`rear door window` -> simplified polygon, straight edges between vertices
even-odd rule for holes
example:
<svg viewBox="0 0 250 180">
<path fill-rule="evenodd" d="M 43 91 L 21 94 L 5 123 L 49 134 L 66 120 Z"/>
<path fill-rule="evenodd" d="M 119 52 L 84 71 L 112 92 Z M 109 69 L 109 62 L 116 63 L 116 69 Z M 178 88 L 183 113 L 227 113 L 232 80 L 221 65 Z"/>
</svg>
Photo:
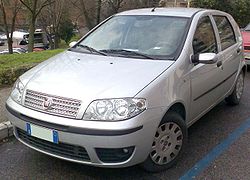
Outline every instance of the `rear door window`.
<svg viewBox="0 0 250 180">
<path fill-rule="evenodd" d="M 223 16 L 213 16 L 214 19 L 216 23 L 218 29 L 221 42 L 221 46 L 222 50 L 224 50 L 231 46 L 235 44 L 236 42 L 235 34 L 231 24 L 228 19 L 227 17 Z"/>
</svg>

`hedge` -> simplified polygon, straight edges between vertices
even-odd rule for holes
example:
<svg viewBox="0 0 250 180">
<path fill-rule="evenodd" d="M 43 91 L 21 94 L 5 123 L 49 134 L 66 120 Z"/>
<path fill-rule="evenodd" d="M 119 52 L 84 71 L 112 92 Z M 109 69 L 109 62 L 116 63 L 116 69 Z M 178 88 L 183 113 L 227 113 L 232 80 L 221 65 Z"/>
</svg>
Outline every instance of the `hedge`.
<svg viewBox="0 0 250 180">
<path fill-rule="evenodd" d="M 0 87 L 6 85 L 11 85 L 15 82 L 17 78 L 23 74 L 25 72 L 36 65 L 37 64 L 33 64 L 31 65 L 21 66 L 13 68 L 10 68 L 3 71 L 0 71 Z"/>
<path fill-rule="evenodd" d="M 0 87 L 2 87 L 6 85 L 11 85 L 15 82 L 17 78 L 25 72 L 39 63 L 63 51 L 63 49 L 58 49 L 56 50 L 48 50 L 40 52 L 27 53 L 23 54 L 1 55 L 0 56 Z"/>
</svg>

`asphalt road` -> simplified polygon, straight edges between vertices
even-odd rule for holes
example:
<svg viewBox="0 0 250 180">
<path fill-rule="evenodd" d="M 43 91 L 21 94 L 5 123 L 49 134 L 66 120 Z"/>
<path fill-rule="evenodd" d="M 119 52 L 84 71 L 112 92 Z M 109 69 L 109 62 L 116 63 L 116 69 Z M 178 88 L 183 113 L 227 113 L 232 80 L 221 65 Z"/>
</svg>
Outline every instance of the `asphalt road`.
<svg viewBox="0 0 250 180">
<path fill-rule="evenodd" d="M 13 138 L 0 145 L 0 179 L 4 180 L 9 179 L 71 179 L 121 179 L 178 179 L 183 175 L 198 162 L 211 152 L 218 144 L 220 144 L 250 117 L 250 71 L 246 77 L 244 94 L 240 105 L 234 107 L 226 105 L 225 101 L 218 105 L 189 129 L 189 140 L 187 149 L 176 166 L 164 172 L 152 174 L 145 172 L 138 166 L 120 169 L 108 169 L 91 167 L 61 160 L 39 153 L 26 147 Z M 250 176 L 250 129 L 247 129 L 242 135 L 227 148 L 211 163 L 206 163 L 207 167 L 199 173 L 196 179 L 235 179 L 247 180 Z"/>
</svg>

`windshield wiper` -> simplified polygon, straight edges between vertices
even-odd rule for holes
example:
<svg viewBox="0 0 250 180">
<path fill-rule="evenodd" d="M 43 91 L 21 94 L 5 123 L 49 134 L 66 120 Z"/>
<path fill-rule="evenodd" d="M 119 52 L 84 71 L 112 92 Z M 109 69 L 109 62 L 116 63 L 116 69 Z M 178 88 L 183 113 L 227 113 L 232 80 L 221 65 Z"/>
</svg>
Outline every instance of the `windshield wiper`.
<svg viewBox="0 0 250 180">
<path fill-rule="evenodd" d="M 125 49 L 103 49 L 105 50 L 100 50 L 101 52 L 110 53 L 118 54 L 127 55 L 132 55 L 139 56 L 149 59 L 155 59 L 155 58 L 149 55 L 144 54 L 139 52 L 134 51 Z"/>
<path fill-rule="evenodd" d="M 86 45 L 78 44 L 74 47 L 78 47 L 83 48 L 88 50 L 89 52 L 94 53 L 94 52 L 105 56 L 109 56 L 105 53 L 100 51 Z"/>
</svg>

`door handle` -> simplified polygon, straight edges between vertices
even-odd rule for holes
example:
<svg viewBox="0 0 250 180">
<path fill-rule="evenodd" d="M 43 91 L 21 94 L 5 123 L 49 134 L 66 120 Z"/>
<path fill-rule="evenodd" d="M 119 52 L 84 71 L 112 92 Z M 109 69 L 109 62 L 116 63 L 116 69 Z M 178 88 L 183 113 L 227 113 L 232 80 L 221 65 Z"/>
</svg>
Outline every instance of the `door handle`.
<svg viewBox="0 0 250 180">
<path fill-rule="evenodd" d="M 222 61 L 218 61 L 217 63 L 217 67 L 221 67 L 222 65 Z"/>
<path fill-rule="evenodd" d="M 242 49 L 242 46 L 239 46 L 237 50 L 237 54 L 241 53 Z"/>
</svg>

